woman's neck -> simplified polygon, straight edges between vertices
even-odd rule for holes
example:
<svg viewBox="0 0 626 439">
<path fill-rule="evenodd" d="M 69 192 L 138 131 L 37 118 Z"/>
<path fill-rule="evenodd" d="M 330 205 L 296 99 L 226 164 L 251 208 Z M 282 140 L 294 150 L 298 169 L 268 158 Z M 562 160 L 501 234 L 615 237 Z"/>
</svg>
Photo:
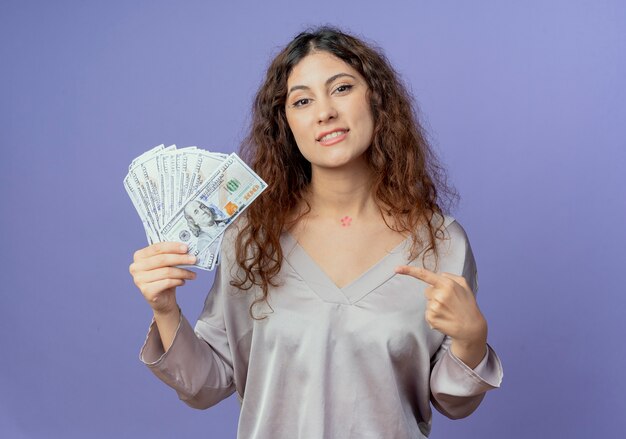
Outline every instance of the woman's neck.
<svg viewBox="0 0 626 439">
<path fill-rule="evenodd" d="M 307 200 L 311 207 L 311 216 L 323 219 L 334 219 L 346 217 L 355 218 L 366 218 L 380 215 L 371 190 L 373 177 L 369 167 L 364 164 L 360 166 L 353 166 L 348 169 L 319 168 L 315 167 L 312 170 L 312 177 L 307 196 Z"/>
</svg>

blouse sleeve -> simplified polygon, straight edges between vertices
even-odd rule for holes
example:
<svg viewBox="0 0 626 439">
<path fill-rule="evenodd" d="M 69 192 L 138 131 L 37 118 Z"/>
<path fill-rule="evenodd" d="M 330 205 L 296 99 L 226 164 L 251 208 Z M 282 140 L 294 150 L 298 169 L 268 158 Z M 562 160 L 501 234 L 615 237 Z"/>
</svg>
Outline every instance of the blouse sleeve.
<svg viewBox="0 0 626 439">
<path fill-rule="evenodd" d="M 494 350 L 488 344 L 486 354 L 480 363 L 472 370 L 450 351 L 451 338 L 446 336 L 442 344 L 434 356 L 431 365 L 432 369 L 430 381 L 431 391 L 431 400 L 435 408 L 444 415 L 453 419 L 463 418 L 471 414 L 481 402 L 487 391 L 499 387 L 503 376 L 503 372 L 500 360 Z M 447 227 L 451 238 L 448 249 L 451 263 L 449 267 L 443 267 L 442 271 L 463 274 L 475 295 L 478 290 L 477 268 L 470 244 L 464 231 L 458 222 L 454 222 Z"/>
<path fill-rule="evenodd" d="M 199 409 L 204 409 L 212 406 L 231 395 L 235 390 L 232 357 L 224 325 L 221 283 L 221 273 L 218 269 L 211 291 L 207 297 L 202 315 L 203 319 L 197 323 L 195 331 L 181 312 L 178 328 L 170 349 L 164 352 L 157 326 L 153 320 L 140 354 L 141 361 L 161 380 L 176 391 L 180 399 L 190 406 Z"/>
</svg>

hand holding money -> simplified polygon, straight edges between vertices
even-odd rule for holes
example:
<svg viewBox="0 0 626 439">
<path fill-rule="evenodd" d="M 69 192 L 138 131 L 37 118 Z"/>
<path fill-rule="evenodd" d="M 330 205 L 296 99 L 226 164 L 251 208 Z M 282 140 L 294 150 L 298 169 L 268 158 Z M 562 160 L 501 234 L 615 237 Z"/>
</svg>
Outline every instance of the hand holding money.
<svg viewBox="0 0 626 439">
<path fill-rule="evenodd" d="M 196 257 L 187 254 L 188 249 L 186 245 L 174 242 L 163 242 L 151 245 L 135 252 L 133 262 L 129 268 L 135 284 L 138 288 L 155 313 L 167 314 L 178 310 L 175 294 L 176 287 L 184 285 L 185 280 L 195 280 L 196 274 L 189 270 L 177 267 L 177 265 L 190 265 L 196 263 Z"/>
<path fill-rule="evenodd" d="M 167 241 L 184 243 L 187 247 L 187 253 L 196 257 L 194 265 L 200 269 L 211 270 L 219 263 L 219 250 L 225 230 L 258 195 L 267 187 L 266 183 L 235 154 L 228 155 L 213 153 L 194 147 L 177 149 L 174 145 L 169 147 L 159 145 L 133 160 L 129 168 L 129 172 L 124 181 L 124 185 L 141 219 L 150 244 Z"/>
</svg>

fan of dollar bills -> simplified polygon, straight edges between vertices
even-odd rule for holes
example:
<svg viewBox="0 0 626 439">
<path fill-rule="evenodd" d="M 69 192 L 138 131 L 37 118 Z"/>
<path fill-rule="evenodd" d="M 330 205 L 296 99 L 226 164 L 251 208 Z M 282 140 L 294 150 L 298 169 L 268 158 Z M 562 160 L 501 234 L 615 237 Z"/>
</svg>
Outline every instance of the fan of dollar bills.
<svg viewBox="0 0 626 439">
<path fill-rule="evenodd" d="M 174 145 L 167 147 L 160 145 L 135 158 L 130 164 L 128 173 L 124 180 L 124 185 L 141 219 L 150 244 L 165 241 L 175 241 L 185 243 L 189 249 L 188 253 L 197 256 L 196 267 L 212 271 L 219 261 L 219 250 L 225 229 L 268 185 L 234 153 L 229 155 L 207 151 L 196 147 L 178 148 Z"/>
</svg>

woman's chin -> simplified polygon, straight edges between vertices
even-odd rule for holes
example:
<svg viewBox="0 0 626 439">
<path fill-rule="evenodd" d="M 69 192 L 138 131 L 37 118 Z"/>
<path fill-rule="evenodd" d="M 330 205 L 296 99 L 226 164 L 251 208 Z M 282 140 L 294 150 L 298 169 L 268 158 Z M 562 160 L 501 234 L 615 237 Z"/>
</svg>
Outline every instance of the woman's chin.
<svg viewBox="0 0 626 439">
<path fill-rule="evenodd" d="M 354 157 L 354 156 L 347 154 L 338 155 L 336 156 L 322 161 L 322 160 L 317 163 L 312 163 L 312 167 L 316 167 L 320 168 L 324 170 L 344 170 L 351 169 L 355 167 L 368 166 L 363 156 Z"/>
</svg>

